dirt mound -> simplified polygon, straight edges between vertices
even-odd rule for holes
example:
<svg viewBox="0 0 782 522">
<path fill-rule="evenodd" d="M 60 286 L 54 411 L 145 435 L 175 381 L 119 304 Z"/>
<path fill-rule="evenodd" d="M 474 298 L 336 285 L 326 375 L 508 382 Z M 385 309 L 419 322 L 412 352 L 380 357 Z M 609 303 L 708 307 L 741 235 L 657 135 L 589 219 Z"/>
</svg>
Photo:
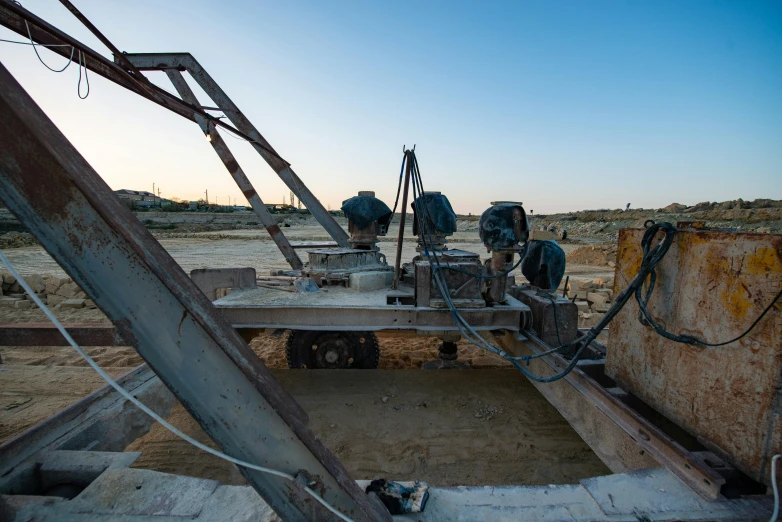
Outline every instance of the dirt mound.
<svg viewBox="0 0 782 522">
<path fill-rule="evenodd" d="M 567 254 L 566 259 L 568 263 L 576 264 L 602 266 L 607 266 L 611 267 L 615 266 L 617 249 L 616 244 L 604 244 L 602 245 L 590 245 L 579 247 Z"/>
</svg>

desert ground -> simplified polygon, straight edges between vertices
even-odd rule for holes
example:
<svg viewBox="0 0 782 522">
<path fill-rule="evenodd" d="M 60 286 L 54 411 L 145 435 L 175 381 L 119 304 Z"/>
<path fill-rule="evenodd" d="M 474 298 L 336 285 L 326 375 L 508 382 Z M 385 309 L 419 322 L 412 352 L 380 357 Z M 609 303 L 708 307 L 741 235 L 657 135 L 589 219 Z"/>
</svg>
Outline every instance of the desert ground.
<svg viewBox="0 0 782 522">
<path fill-rule="evenodd" d="M 346 465 L 355 479 L 425 480 L 436 485 L 567 483 L 610 472 L 549 403 L 525 379 L 504 362 L 463 341 L 459 341 L 459 359 L 471 365 L 470 371 L 422 372 L 421 364 L 437 357 L 437 338 L 381 338 L 381 370 L 370 378 L 360 370 L 344 370 L 336 383 L 333 370 L 287 370 L 284 351 L 287 334 L 257 336 L 249 345 L 311 416 L 311 428 Z M 676 205 L 657 210 L 589 211 L 531 218 L 532 236 L 541 239 L 568 238 L 559 242 L 568 255 L 567 273 L 575 283 L 613 279 L 617 231 L 623 227 L 641 227 L 646 219 L 677 221 L 706 221 L 708 226 L 772 233 L 782 232 L 782 203 L 736 201 L 716 204 Z M 104 384 L 70 347 L 24 347 L 0 346 L 0 443 L 15 436 Z M 254 267 L 260 275 L 289 267 L 250 211 L 227 214 L 146 212 L 137 215 L 185 272 L 208 267 Z M 155 424 L 149 433 L 132 443 L 126 450 L 144 452 L 136 466 L 241 484 L 245 481 L 235 467 L 201 453 Z M 19 231 L 0 233 L 0 247 L 23 275 L 68 276 L 34 239 Z M 86 351 L 115 378 L 144 362 L 131 347 L 92 347 Z M 282 230 L 294 242 L 321 242 L 329 239 L 324 230 L 307 214 L 277 215 Z M 477 216 L 461 216 L 449 246 L 486 255 L 477 232 Z M 103 323 L 108 321 L 98 308 L 66 308 L 56 305 L 53 310 L 62 322 Z M 0 323 L 47 321 L 41 309 L 0 307 Z M 182 406 L 176 406 L 167 420 L 200 440 L 210 441 Z M 394 257 L 398 225 L 394 225 L 379 246 L 391 261 Z M 412 231 L 407 229 L 402 261 L 410 261 L 416 253 Z M 0 226 L 14 221 L 8 212 L 0 208 Z M 609 331 L 601 340 L 610 342 Z"/>
</svg>

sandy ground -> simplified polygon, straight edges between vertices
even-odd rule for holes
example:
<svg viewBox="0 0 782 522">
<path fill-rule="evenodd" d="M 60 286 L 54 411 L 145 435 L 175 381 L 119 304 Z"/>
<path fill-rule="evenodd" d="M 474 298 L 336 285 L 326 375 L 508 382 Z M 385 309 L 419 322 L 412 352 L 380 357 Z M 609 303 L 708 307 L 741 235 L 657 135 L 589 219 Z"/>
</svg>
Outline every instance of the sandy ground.
<svg viewBox="0 0 782 522">
<path fill-rule="evenodd" d="M 474 370 L 452 372 L 426 372 L 418 370 L 423 363 L 436 358 L 439 340 L 432 338 L 381 338 L 381 371 L 289 371 L 284 354 L 286 336 L 262 335 L 251 341 L 250 345 L 312 417 L 310 427 L 346 465 L 354 478 L 423 479 L 439 485 L 474 484 L 538 484 L 574 482 L 579 479 L 609 472 L 562 418 L 529 383 L 504 362 L 463 341 L 459 343 L 459 359 L 469 364 Z M 0 347 L 0 441 L 9 439 L 102 385 L 100 379 L 70 347 Z M 211 239 L 212 231 L 185 238 L 161 238 L 161 243 L 187 273 L 194 268 L 252 266 L 261 274 L 287 266 L 273 243 L 253 229 L 220 231 L 230 238 Z M 156 425 L 151 432 L 133 443 L 128 449 L 144 452 L 137 466 L 242 484 L 244 480 L 236 468 L 193 449 Z M 37 246 L 12 249 L 5 252 L 22 274 L 39 273 L 65 274 L 43 249 Z M 114 378 L 143 362 L 131 348 L 94 347 L 87 350 Z M 168 421 L 206 443 L 208 438 L 182 407 L 175 407 Z M 0 308 L 0 322 L 47 322 L 41 311 Z M 100 310 L 55 310 L 62 322 L 107 322 Z M 327 240 L 324 230 L 307 225 L 283 229 L 292 241 Z M 449 246 L 486 254 L 474 230 L 456 233 Z M 579 277 L 613 276 L 613 270 L 606 267 L 572 265 L 568 272 Z M 391 261 L 395 257 L 395 228 L 379 246 Z M 404 242 L 403 262 L 415 256 L 415 242 Z M 562 245 L 568 253 L 575 245 Z"/>
<path fill-rule="evenodd" d="M 388 478 L 398 480 L 423 480 L 440 486 L 459 485 L 551 484 L 572 483 L 582 478 L 611 473 L 556 411 L 524 378 L 510 370 L 418 371 L 347 370 L 343 371 L 302 371 L 282 370 L 274 374 L 310 416 L 311 429 L 346 466 L 351 477 L 358 479 Z M 128 450 L 144 451 L 135 466 L 220 480 L 232 484 L 243 484 L 244 480 L 235 467 L 197 450 L 157 425 L 149 433 L 129 446 Z M 177 405 L 169 418 L 173 424 L 204 443 L 208 438 L 182 407 Z"/>
</svg>

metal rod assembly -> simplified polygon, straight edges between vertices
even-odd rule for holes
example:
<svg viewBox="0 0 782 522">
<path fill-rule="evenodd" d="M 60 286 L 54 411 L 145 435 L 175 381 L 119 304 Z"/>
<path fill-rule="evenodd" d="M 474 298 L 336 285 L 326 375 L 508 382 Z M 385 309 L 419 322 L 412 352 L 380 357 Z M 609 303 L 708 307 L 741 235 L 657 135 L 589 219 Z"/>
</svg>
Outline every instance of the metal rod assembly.
<svg viewBox="0 0 782 522">
<path fill-rule="evenodd" d="M 121 202 L 4 67 L 0 68 L 0 199 L 116 326 L 118 335 L 132 345 L 225 454 L 295 476 L 321 494 L 325 501 L 355 521 L 392 520 L 378 500 L 367 496 L 328 449 L 307 429 L 307 415 L 165 250 Z M 299 481 L 239 467 L 249 483 L 284 521 L 332 520 L 333 515 L 306 493 Z"/>
<path fill-rule="evenodd" d="M 395 263 L 394 278 L 392 288 L 397 290 L 401 271 L 401 262 L 406 216 L 408 196 L 411 172 L 411 162 L 407 151 L 405 154 L 405 175 L 403 185 L 403 194 L 399 228 L 397 249 Z"/>
</svg>

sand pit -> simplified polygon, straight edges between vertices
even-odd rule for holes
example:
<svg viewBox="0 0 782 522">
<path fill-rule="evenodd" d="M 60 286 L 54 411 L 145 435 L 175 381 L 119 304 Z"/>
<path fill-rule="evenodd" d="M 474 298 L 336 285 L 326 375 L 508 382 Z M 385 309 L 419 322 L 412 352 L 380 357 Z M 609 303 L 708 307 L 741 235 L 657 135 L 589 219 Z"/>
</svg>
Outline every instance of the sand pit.
<svg viewBox="0 0 782 522">
<path fill-rule="evenodd" d="M 309 426 L 346 466 L 353 479 L 385 478 L 398 480 L 423 480 L 435 485 L 563 484 L 610 472 L 551 405 L 517 372 L 508 370 L 394 371 L 372 370 L 280 370 L 273 373 L 310 416 Z M 157 425 L 149 433 L 129 446 L 128 450 L 144 452 L 134 466 L 219 480 L 231 484 L 244 484 L 244 479 L 234 466 L 197 450 Z M 202 442 L 210 440 L 181 406 L 176 406 L 169 418 L 170 422 Z"/>
</svg>

